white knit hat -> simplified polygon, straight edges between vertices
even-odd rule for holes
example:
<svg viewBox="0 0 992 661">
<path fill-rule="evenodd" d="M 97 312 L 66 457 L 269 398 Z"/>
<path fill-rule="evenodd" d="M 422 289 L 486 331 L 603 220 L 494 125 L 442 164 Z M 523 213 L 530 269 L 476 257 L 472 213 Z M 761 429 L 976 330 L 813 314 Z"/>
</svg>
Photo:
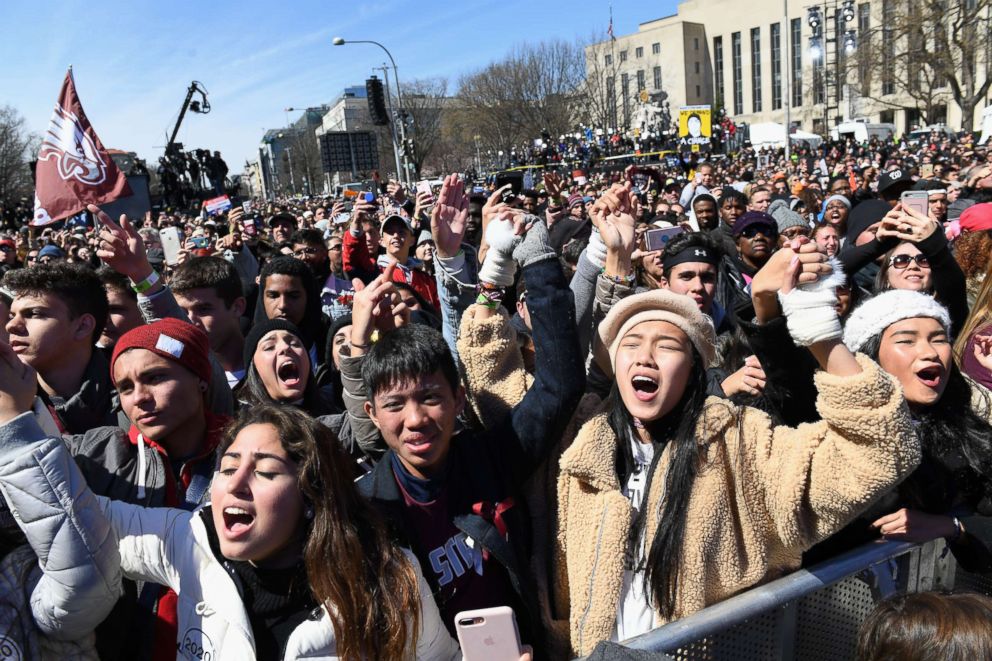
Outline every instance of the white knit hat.
<svg viewBox="0 0 992 661">
<path fill-rule="evenodd" d="M 714 360 L 716 335 L 712 319 L 700 311 L 693 298 L 664 289 L 657 289 L 624 298 L 613 307 L 598 327 L 594 345 L 594 354 L 599 365 L 608 375 L 612 375 L 617 350 L 624 335 L 637 324 L 648 321 L 664 321 L 674 325 L 683 331 L 703 359 L 704 367 L 709 367 Z"/>
<path fill-rule="evenodd" d="M 948 310 L 931 296 L 912 290 L 895 289 L 884 292 L 865 301 L 852 312 L 845 325 L 843 339 L 846 346 L 852 351 L 860 351 L 870 339 L 882 333 L 888 326 L 905 319 L 921 317 L 932 318 L 940 322 L 949 335 L 950 321 Z"/>
</svg>

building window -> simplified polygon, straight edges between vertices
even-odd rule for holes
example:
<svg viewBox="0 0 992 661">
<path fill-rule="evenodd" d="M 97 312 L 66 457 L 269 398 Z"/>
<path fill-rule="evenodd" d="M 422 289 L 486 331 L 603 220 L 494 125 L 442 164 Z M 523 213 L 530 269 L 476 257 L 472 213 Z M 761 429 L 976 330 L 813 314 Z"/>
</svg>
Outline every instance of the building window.
<svg viewBox="0 0 992 661">
<path fill-rule="evenodd" d="M 652 46 L 652 54 L 656 55 L 660 54 L 660 43 L 653 43 Z"/>
<path fill-rule="evenodd" d="M 701 96 L 701 89 L 699 85 L 696 85 L 695 88 L 696 92 L 696 96 L 697 98 Z"/>
<path fill-rule="evenodd" d="M 881 69 L 882 75 L 882 95 L 889 95 L 895 93 L 895 82 L 892 74 L 895 64 L 895 39 L 892 26 L 895 16 L 895 2 L 891 0 L 882 0 L 882 65 Z"/>
<path fill-rule="evenodd" d="M 771 35 L 772 92 L 772 110 L 780 110 L 782 107 L 782 72 L 781 49 L 781 23 L 776 23 L 771 25 L 770 31 Z"/>
<path fill-rule="evenodd" d="M 627 52 L 628 51 L 624 50 L 620 52 L 620 62 L 622 63 L 627 61 Z"/>
<path fill-rule="evenodd" d="M 694 38 L 694 50 L 699 50 L 699 41 L 698 37 L 696 38 Z"/>
<path fill-rule="evenodd" d="M 858 5 L 858 13 L 857 17 L 858 31 L 857 35 L 858 43 L 858 50 L 864 53 L 871 53 L 870 12 L 870 4 L 866 2 Z M 866 57 L 859 57 L 858 66 L 858 80 L 863 90 L 862 94 L 866 94 L 871 85 L 870 74 L 870 60 Z"/>
<path fill-rule="evenodd" d="M 743 113 L 743 90 L 742 69 L 741 36 L 741 32 L 736 32 L 732 34 L 732 70 L 733 92 L 733 101 L 734 115 L 738 115 Z"/>
<path fill-rule="evenodd" d="M 629 77 L 627 73 L 621 74 L 621 89 L 624 126 L 629 126 L 630 102 Z"/>
<path fill-rule="evenodd" d="M 606 54 L 604 59 L 605 65 L 606 66 L 611 66 L 613 63 L 613 59 L 611 54 Z"/>
<path fill-rule="evenodd" d="M 635 57 L 638 58 L 642 58 L 643 56 L 643 47 L 636 47 L 635 52 Z"/>
<path fill-rule="evenodd" d="M 694 62 L 694 73 L 698 75 L 699 73 L 700 75 L 700 65 L 699 61 L 695 61 L 697 62 Z"/>
<path fill-rule="evenodd" d="M 637 86 L 638 92 L 645 89 L 645 74 L 644 70 L 639 70 L 636 72 L 637 78 Z"/>
<path fill-rule="evenodd" d="M 715 102 L 718 109 L 724 108 L 724 84 L 723 61 L 723 46 L 722 37 L 714 37 L 713 43 L 714 61 L 714 70 Z"/>
<path fill-rule="evenodd" d="M 802 30 L 802 18 L 796 18 L 791 20 L 790 28 L 791 34 L 790 44 L 791 58 L 791 85 L 792 107 L 798 107 L 802 105 L 802 51 L 803 47 L 801 34 Z"/>
<path fill-rule="evenodd" d="M 610 75 L 607 79 L 607 97 L 608 101 L 607 114 L 607 119 L 611 126 L 616 127 L 617 123 L 617 117 L 615 76 Z"/>
<path fill-rule="evenodd" d="M 762 112 L 761 55 L 760 28 L 752 28 L 750 32 L 751 48 L 752 96 L 752 112 Z"/>
<path fill-rule="evenodd" d="M 661 90 L 662 86 L 661 73 L 661 67 L 656 65 L 653 69 L 653 77 L 654 89 Z"/>
<path fill-rule="evenodd" d="M 879 119 L 880 123 L 885 123 L 894 124 L 895 120 L 895 110 L 889 109 L 891 110 L 884 110 L 880 112 Z"/>
</svg>

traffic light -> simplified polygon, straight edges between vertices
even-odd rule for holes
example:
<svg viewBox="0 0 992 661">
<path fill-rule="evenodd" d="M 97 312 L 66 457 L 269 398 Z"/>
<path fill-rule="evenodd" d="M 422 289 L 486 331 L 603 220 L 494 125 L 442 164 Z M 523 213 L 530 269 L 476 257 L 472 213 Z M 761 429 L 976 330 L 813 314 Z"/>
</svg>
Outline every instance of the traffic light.
<svg viewBox="0 0 992 661">
<path fill-rule="evenodd" d="M 385 104 L 382 82 L 375 76 L 372 77 L 366 81 L 366 88 L 369 111 L 372 123 L 379 126 L 389 124 L 389 119 Z"/>
</svg>

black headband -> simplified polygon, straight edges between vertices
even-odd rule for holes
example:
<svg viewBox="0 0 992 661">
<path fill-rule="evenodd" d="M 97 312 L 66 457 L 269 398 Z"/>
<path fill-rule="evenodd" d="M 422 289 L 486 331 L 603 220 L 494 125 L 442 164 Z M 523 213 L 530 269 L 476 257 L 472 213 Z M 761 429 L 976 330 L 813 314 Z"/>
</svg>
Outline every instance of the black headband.
<svg viewBox="0 0 992 661">
<path fill-rule="evenodd" d="M 666 252 L 663 257 L 662 264 L 663 271 L 667 271 L 677 265 L 689 262 L 698 262 L 710 264 L 715 266 L 719 265 L 719 256 L 717 252 L 711 248 L 704 246 L 688 246 L 673 254 Z"/>
</svg>

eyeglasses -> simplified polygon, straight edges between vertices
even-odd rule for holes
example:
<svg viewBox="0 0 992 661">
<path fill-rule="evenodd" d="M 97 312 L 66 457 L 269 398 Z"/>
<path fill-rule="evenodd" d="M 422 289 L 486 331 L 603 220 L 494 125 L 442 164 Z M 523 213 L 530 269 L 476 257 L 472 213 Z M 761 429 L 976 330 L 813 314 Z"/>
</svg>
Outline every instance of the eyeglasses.
<svg viewBox="0 0 992 661">
<path fill-rule="evenodd" d="M 328 246 L 328 250 L 331 251 L 338 251 L 342 250 L 342 245 L 340 244 L 336 244 L 334 245 Z"/>
<path fill-rule="evenodd" d="M 37 261 L 38 257 L 36 253 L 35 255 L 27 255 L 26 260 L 30 262 Z"/>
<path fill-rule="evenodd" d="M 296 257 L 301 258 L 308 255 L 315 255 L 318 253 L 318 249 L 314 247 L 308 247 L 294 250 L 292 254 Z"/>
<path fill-rule="evenodd" d="M 893 255 L 889 260 L 889 263 L 893 268 L 901 270 L 907 268 L 911 262 L 915 262 L 921 269 L 930 267 L 929 262 L 927 257 L 922 254 L 913 255 L 905 254 Z"/>
</svg>

